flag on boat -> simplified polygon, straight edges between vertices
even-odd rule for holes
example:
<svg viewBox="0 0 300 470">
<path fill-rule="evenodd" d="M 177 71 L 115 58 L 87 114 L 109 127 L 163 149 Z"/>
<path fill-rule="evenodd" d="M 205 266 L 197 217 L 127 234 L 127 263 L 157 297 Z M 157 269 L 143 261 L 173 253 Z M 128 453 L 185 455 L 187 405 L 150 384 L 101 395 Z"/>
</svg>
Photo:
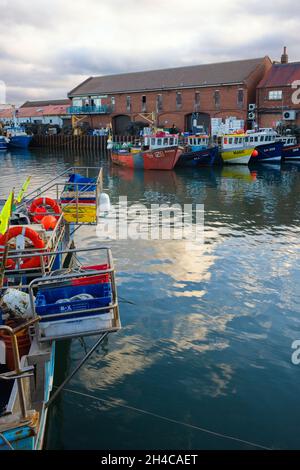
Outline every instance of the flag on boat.
<svg viewBox="0 0 300 470">
<path fill-rule="evenodd" d="M 31 176 L 29 176 L 24 183 L 17 197 L 16 202 L 19 204 L 22 200 L 24 195 L 28 188 L 31 178 Z"/>
<path fill-rule="evenodd" d="M 9 220 L 11 216 L 13 201 L 13 192 L 11 192 L 0 214 L 0 234 L 5 234 L 8 228 L 9 222 Z"/>
</svg>

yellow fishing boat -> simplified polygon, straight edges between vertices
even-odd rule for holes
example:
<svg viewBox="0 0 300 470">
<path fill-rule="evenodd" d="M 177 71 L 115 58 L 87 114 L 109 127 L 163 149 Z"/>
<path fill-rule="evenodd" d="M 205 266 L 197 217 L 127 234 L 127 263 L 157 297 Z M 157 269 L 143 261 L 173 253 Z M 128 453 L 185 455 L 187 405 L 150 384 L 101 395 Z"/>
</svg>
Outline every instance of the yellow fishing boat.
<svg viewBox="0 0 300 470">
<path fill-rule="evenodd" d="M 247 147 L 245 140 L 246 135 L 241 133 L 237 133 L 233 134 L 227 134 L 219 137 L 218 142 L 222 159 L 225 164 L 248 164 L 253 152 L 255 149 L 255 147 Z"/>
</svg>

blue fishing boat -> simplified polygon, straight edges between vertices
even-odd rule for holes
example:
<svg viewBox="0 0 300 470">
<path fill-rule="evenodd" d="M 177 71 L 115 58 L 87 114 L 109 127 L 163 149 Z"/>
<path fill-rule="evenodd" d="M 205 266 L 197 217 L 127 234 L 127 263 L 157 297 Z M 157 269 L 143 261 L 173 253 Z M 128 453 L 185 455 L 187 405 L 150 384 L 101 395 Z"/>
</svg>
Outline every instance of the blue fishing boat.
<svg viewBox="0 0 300 470">
<path fill-rule="evenodd" d="M 249 163 L 251 164 L 256 163 L 264 162 L 273 163 L 280 163 L 283 153 L 283 142 L 275 142 L 273 143 L 268 143 L 256 146 Z"/>
<path fill-rule="evenodd" d="M 103 247 L 75 249 L 73 235 L 83 224 L 96 225 L 101 204 L 102 170 L 85 168 L 85 175 L 75 176 L 78 170 L 72 168 L 31 194 L 14 210 L 8 231 L 0 240 L 0 247 L 6 241 L 6 248 L 0 248 L 0 275 L 2 287 L 0 297 L 0 450 L 38 450 L 43 448 L 48 409 L 62 389 L 97 348 L 108 334 L 120 329 L 120 321 L 113 258 L 109 248 Z M 55 366 L 55 348 L 57 341 L 83 336 L 97 336 L 95 343 L 83 360 L 52 395 Z M 95 208 L 86 221 L 79 211 L 88 191 L 89 207 L 93 203 Z M 43 195 L 50 193 L 60 195 L 57 201 Z M 97 259 L 97 264 L 89 265 L 89 258 Z M 96 171 L 96 177 L 89 177 L 90 170 Z"/>
<path fill-rule="evenodd" d="M 255 147 L 250 160 L 250 164 L 265 162 L 272 163 L 280 163 L 282 157 L 283 143 L 277 140 L 276 142 L 277 132 L 272 129 L 264 128 L 266 129 L 251 130 L 247 130 L 245 138 L 245 142 L 248 147 Z"/>
<path fill-rule="evenodd" d="M 11 148 L 20 148 L 27 149 L 33 137 L 29 135 L 25 132 L 24 128 L 18 126 L 14 126 L 12 127 L 7 127 L 5 128 L 6 132 L 6 134 L 9 140 L 8 147 Z"/>
<path fill-rule="evenodd" d="M 284 162 L 285 161 L 299 161 L 300 159 L 300 144 L 298 144 L 297 139 L 295 136 L 288 135 L 286 136 L 281 136 L 279 141 L 283 142 L 283 153 L 282 153 Z"/>
<path fill-rule="evenodd" d="M 209 147 L 205 149 L 193 151 L 189 151 L 182 153 L 177 163 L 176 167 L 190 167 L 207 166 L 211 166 L 221 162 L 219 155 L 219 149 L 216 145 L 212 147 Z"/>
<path fill-rule="evenodd" d="M 188 135 L 185 147 L 185 152 L 182 153 L 175 167 L 188 167 L 207 166 L 211 166 L 222 161 L 219 155 L 219 150 L 217 146 L 209 147 L 209 136 L 206 134 L 201 134 L 197 135 Z"/>
</svg>

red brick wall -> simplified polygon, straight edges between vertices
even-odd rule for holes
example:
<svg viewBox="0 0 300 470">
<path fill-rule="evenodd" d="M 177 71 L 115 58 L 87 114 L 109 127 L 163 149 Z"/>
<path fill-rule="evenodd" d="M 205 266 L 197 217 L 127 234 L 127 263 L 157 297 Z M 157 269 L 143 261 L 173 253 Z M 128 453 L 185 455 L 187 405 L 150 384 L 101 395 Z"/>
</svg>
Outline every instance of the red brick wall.
<svg viewBox="0 0 300 470">
<path fill-rule="evenodd" d="M 181 89 L 182 105 L 180 111 L 176 106 L 176 90 L 167 90 L 159 92 L 151 92 L 124 94 L 119 94 L 115 96 L 115 108 L 112 117 L 122 114 L 126 114 L 134 121 L 142 120 L 138 113 L 142 113 L 142 96 L 146 95 L 146 113 L 156 112 L 156 99 L 158 94 L 162 94 L 162 111 L 157 114 L 158 120 L 160 124 L 165 124 L 167 120 L 169 128 L 174 124 L 181 130 L 185 130 L 185 120 L 187 115 L 196 111 L 207 113 L 212 117 L 224 117 L 235 116 L 242 119 L 246 119 L 247 115 L 248 95 L 246 86 L 231 85 L 225 86 L 189 89 Z M 243 106 L 237 104 L 237 96 L 239 87 L 244 89 L 244 102 Z M 220 106 L 216 107 L 214 101 L 214 94 L 215 90 L 220 90 Z M 200 104 L 199 109 L 195 109 L 195 95 L 196 91 L 200 93 Z M 126 96 L 131 96 L 131 111 L 127 111 L 126 102 Z"/>
<path fill-rule="evenodd" d="M 257 99 L 258 117 L 258 122 L 261 127 L 269 127 L 274 124 L 266 125 L 266 123 L 271 123 L 282 119 L 282 111 L 289 110 L 294 110 L 298 111 L 296 121 L 291 121 L 291 123 L 296 124 L 300 127 L 300 104 L 294 104 L 292 101 L 292 96 L 295 91 L 291 86 L 281 87 L 263 88 L 257 89 Z M 277 90 L 283 90 L 283 100 L 268 100 L 269 91 L 274 91 Z M 299 98 L 299 92 L 298 95 Z"/>
</svg>

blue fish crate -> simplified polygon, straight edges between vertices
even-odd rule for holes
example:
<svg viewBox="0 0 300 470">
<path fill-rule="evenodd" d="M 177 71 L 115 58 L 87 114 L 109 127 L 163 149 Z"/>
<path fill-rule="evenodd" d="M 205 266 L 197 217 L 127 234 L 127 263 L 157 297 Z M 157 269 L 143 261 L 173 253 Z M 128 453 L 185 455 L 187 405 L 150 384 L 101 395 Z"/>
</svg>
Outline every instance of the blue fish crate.
<svg viewBox="0 0 300 470">
<path fill-rule="evenodd" d="M 68 319 L 85 317 L 108 313 L 110 309 L 99 311 L 90 311 L 93 309 L 109 306 L 112 301 L 112 294 L 111 283 L 84 285 L 71 285 L 59 287 L 49 287 L 46 289 L 40 289 L 37 294 L 35 304 L 37 314 L 42 317 L 46 315 L 67 313 L 74 312 L 74 315 L 64 315 L 60 317 L 53 317 L 53 321 L 59 321 Z M 93 296 L 91 299 L 75 300 L 71 298 L 80 294 L 89 294 Z M 42 319 L 41 321 L 49 322 L 51 319 Z M 86 312 L 76 314 L 76 311 L 80 311 L 83 310 Z M 63 300 L 62 302 L 56 303 L 59 300 Z"/>
</svg>

